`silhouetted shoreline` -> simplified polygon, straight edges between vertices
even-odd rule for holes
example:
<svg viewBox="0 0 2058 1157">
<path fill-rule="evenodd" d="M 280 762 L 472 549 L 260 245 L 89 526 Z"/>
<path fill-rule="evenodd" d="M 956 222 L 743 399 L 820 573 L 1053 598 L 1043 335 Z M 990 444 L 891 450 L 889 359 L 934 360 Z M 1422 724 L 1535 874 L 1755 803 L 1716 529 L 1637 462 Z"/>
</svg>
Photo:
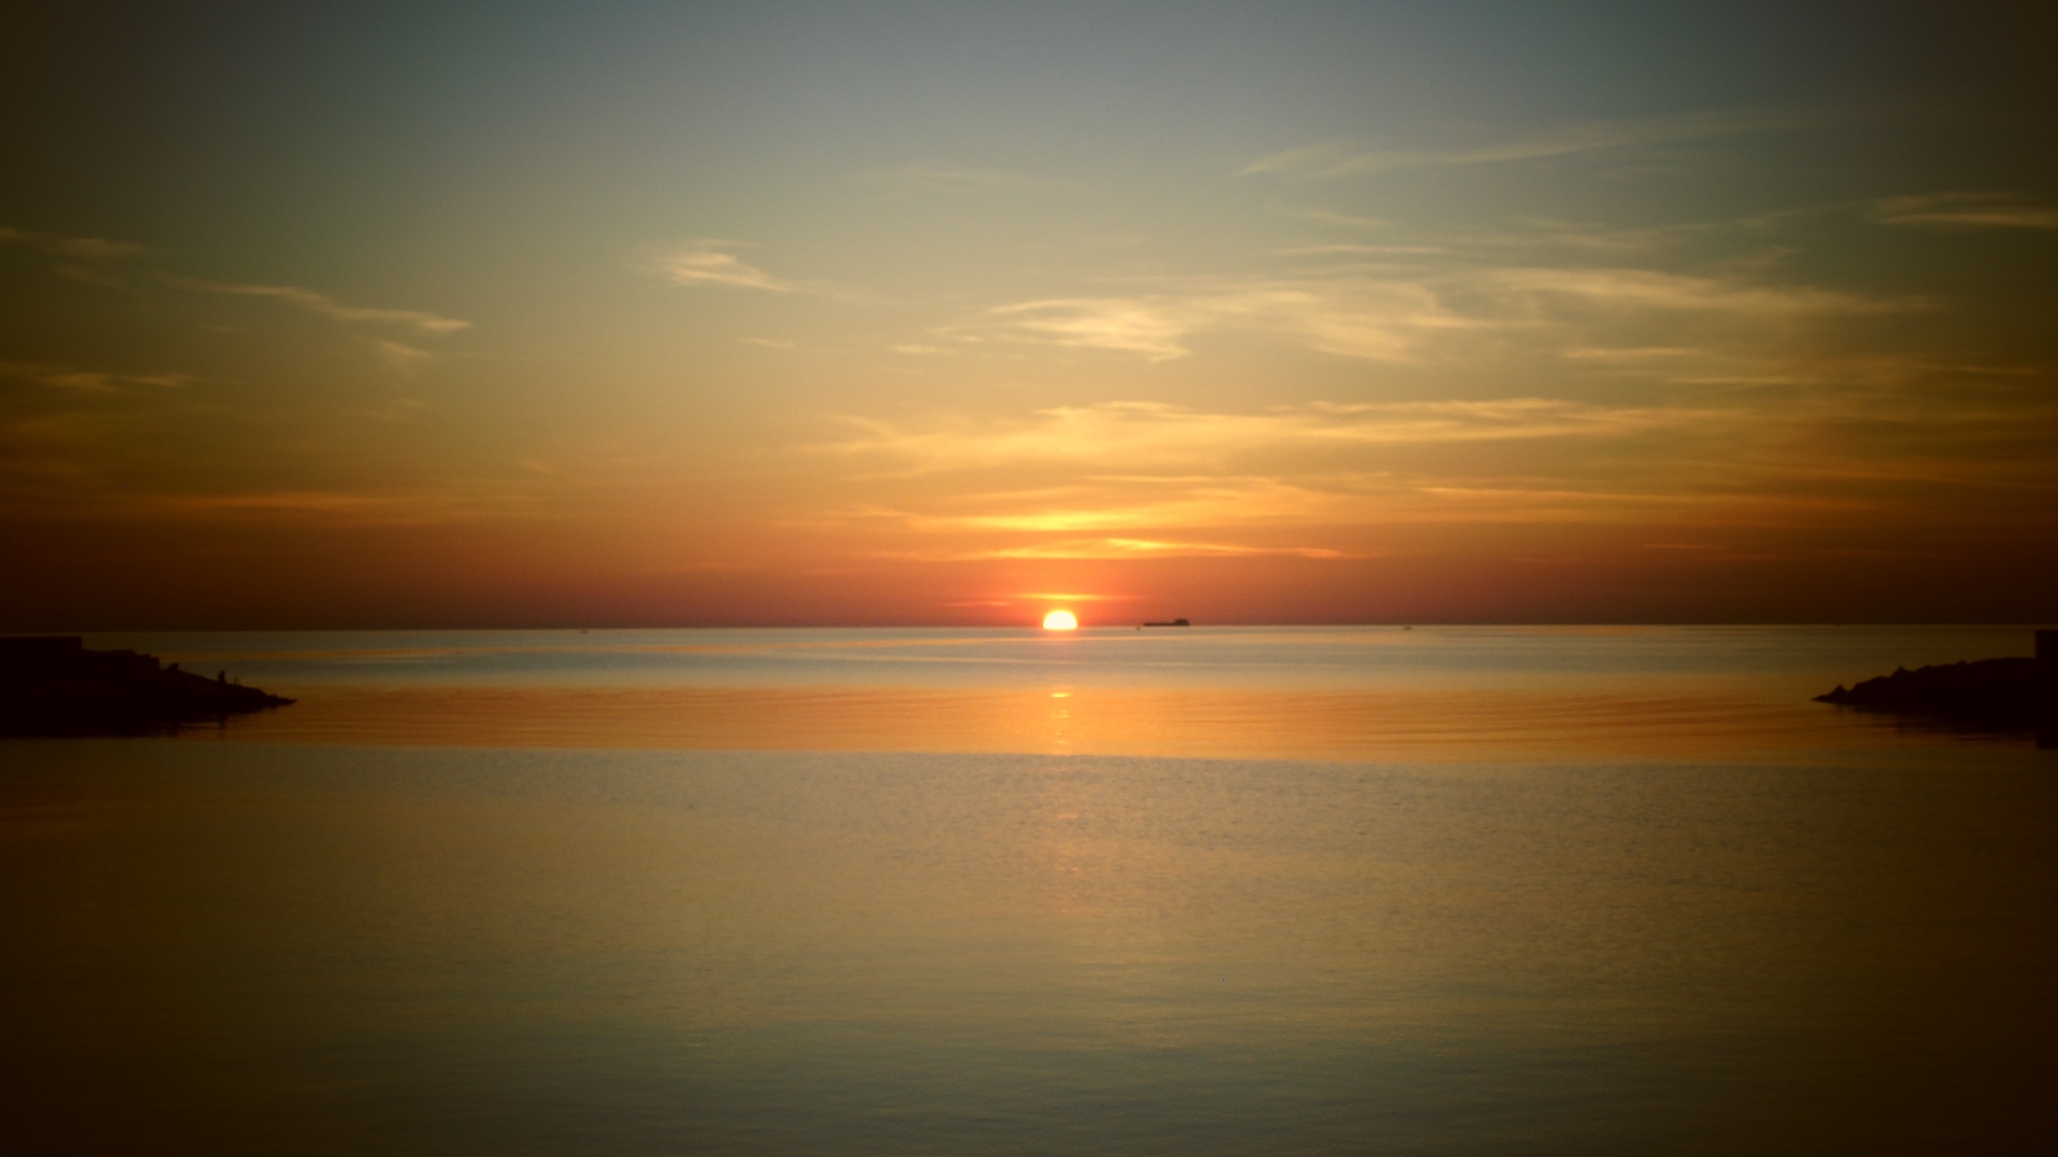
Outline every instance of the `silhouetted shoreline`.
<svg viewBox="0 0 2058 1157">
<path fill-rule="evenodd" d="M 175 730 L 180 726 L 275 708 L 295 701 L 230 681 L 224 671 L 211 678 L 162 665 L 157 658 L 132 651 L 97 651 L 85 649 L 79 636 L 0 637 L 0 735 L 11 737 L 64 737 L 142 735 Z"/>
<path fill-rule="evenodd" d="M 2058 631 L 2037 631 L 2037 658 L 2010 657 L 1924 666 L 1911 671 L 1904 668 L 1814 697 L 1816 701 L 1868 711 L 1920 716 L 1955 726 L 1983 730 L 2040 732 L 2040 744 L 2058 723 Z"/>
</svg>

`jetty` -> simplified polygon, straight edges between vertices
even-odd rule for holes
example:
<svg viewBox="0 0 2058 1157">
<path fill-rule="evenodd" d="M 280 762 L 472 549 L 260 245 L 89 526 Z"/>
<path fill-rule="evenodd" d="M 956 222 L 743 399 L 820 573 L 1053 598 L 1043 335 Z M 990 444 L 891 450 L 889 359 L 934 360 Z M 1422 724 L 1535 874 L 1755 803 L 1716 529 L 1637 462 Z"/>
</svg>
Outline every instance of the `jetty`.
<svg viewBox="0 0 2058 1157">
<path fill-rule="evenodd" d="M 210 678 L 131 650 L 99 651 L 86 649 L 80 636 L 0 636 L 0 737 L 42 737 L 141 735 L 175 732 L 180 726 L 276 708 L 295 701 L 230 681 L 225 671 Z"/>
<path fill-rule="evenodd" d="M 2037 630 L 2034 658 L 2012 657 L 1923 666 L 1913 670 L 1904 668 L 1814 697 L 1818 701 L 1856 709 L 1923 717 L 1966 729 L 2002 731 L 2037 731 L 2040 747 L 2058 746 L 2058 630 Z"/>
</svg>

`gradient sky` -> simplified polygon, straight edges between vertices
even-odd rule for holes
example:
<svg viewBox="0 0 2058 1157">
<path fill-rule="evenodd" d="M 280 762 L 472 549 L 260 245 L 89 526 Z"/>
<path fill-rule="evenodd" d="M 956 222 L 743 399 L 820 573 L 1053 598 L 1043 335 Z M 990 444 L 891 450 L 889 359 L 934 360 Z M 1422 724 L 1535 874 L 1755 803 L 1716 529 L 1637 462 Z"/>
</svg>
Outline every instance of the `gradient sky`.
<svg viewBox="0 0 2058 1157">
<path fill-rule="evenodd" d="M 1202 622 L 2047 620 L 2058 617 L 2058 127 L 2047 56 L 2058 26 L 2026 5 L 1760 4 L 781 5 L 433 3 L 41 5 L 0 47 L 9 176 L 0 185 L 0 485 L 5 628 L 1025 623 L 1066 604 L 1091 625 L 1181 614 Z"/>
</svg>

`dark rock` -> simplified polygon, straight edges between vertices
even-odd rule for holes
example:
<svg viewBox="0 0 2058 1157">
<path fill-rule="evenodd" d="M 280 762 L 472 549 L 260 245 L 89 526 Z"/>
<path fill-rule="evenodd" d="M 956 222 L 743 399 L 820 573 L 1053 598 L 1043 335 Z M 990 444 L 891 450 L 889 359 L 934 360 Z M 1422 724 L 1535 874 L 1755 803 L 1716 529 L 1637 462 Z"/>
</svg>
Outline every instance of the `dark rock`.
<svg viewBox="0 0 2058 1157">
<path fill-rule="evenodd" d="M 215 720 L 290 704 L 293 700 L 227 681 L 225 676 L 213 679 L 179 670 L 176 664 L 163 669 L 156 658 L 131 651 L 95 651 L 84 649 L 78 636 L 0 637 L 0 735 L 15 737 L 46 736 L 141 735 L 173 731 L 183 724 Z"/>
<path fill-rule="evenodd" d="M 1921 715 L 1969 727 L 2011 731 L 2035 729 L 2052 714 L 2053 694 L 2046 663 L 2030 658 L 2001 658 L 1921 667 L 1912 671 L 1899 667 L 1891 675 L 1865 680 L 1848 689 L 1840 685 L 1834 691 L 1814 698 L 1820 701 L 1866 710 Z"/>
</svg>

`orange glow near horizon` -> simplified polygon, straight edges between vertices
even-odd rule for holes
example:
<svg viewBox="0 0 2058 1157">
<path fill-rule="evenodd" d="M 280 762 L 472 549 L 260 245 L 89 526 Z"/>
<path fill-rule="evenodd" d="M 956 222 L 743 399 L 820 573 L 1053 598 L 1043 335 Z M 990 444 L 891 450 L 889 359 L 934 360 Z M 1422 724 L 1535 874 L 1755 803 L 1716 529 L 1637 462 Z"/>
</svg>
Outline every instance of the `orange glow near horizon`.
<svg viewBox="0 0 2058 1157">
<path fill-rule="evenodd" d="M 637 747 L 656 749 L 1078 752 L 1176 758 L 1202 756 L 1272 759 L 1494 759 L 1545 751 L 1689 759 L 1717 751 L 1746 760 L 1767 750 L 1768 736 L 1789 747 L 1839 748 L 1894 741 L 1895 730 L 1856 715 L 1786 711 L 1750 697 L 1673 696 L 1662 690 L 1573 688 L 1517 696 L 1445 687 L 1418 691 L 1209 689 L 1171 687 L 1117 691 L 1099 689 L 866 687 L 605 688 L 328 688 L 304 688 L 294 710 L 231 719 L 225 731 L 188 731 L 183 742 L 238 741 L 426 746 Z"/>
<path fill-rule="evenodd" d="M 413 18 L 396 7 L 334 23 L 323 66 L 277 82 L 302 33 L 199 4 L 169 40 L 153 20 L 54 17 L 26 28 L 8 76 L 22 111 L 0 223 L 0 364 L 0 627 L 11 630 L 763 626 L 1019 628 L 1058 606 L 1125 623 L 2048 621 L 2058 616 L 2058 331 L 2058 185 L 2041 153 L 2002 144 L 2049 136 L 2040 70 L 1991 53 L 2049 38 L 1985 11 L 1972 39 L 1909 42 L 1936 70 L 1895 69 L 1889 20 L 1863 22 L 1878 51 L 1850 52 L 1850 27 L 1732 20 L 1675 87 L 1648 70 L 1683 44 L 1666 18 L 1628 26 L 1498 5 L 1392 21 L 1377 6 L 1287 6 L 1258 34 L 1232 5 L 1165 30 L 1146 7 L 1030 17 L 965 5 L 975 36 L 916 7 L 838 26 L 752 10 L 593 4 L 508 23 L 483 6 L 450 6 L 447 58 L 424 54 Z M 580 94 L 536 118 L 534 92 Z M 260 214 L 214 194 L 262 189 Z M 1810 46 L 1763 58 L 1764 37 Z"/>
<path fill-rule="evenodd" d="M 1076 630 L 1078 626 L 1077 618 L 1072 612 L 1065 610 L 1054 610 L 1046 614 L 1042 622 L 1043 629 L 1050 631 L 1069 631 Z"/>
</svg>

